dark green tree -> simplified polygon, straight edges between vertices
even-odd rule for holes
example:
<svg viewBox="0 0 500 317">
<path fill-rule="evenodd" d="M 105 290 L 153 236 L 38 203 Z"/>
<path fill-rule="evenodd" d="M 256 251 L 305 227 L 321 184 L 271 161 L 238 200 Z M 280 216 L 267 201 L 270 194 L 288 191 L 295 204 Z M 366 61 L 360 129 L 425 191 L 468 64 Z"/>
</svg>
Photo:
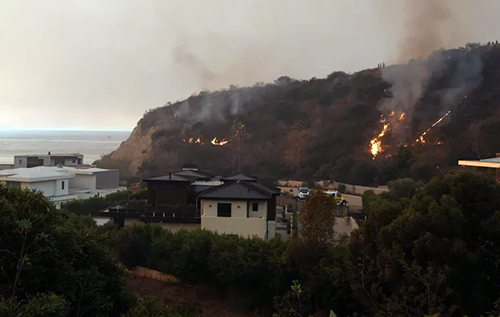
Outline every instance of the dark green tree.
<svg viewBox="0 0 500 317">
<path fill-rule="evenodd" d="M 0 185 L 0 246 L 0 291 L 7 303 L 15 301 L 22 302 L 39 299 L 38 294 L 53 293 L 55 297 L 48 296 L 58 303 L 57 296 L 64 298 L 69 307 L 69 316 L 117 316 L 126 311 L 130 303 L 130 298 L 124 289 L 124 272 L 110 250 L 97 237 L 95 226 L 90 226 L 84 222 L 69 220 L 67 213 L 55 209 L 52 203 L 39 192 Z"/>
<path fill-rule="evenodd" d="M 434 179 L 417 192 L 409 191 L 395 195 L 391 200 L 375 195 L 367 195 L 363 201 L 367 217 L 361 230 L 353 233 L 349 247 L 347 266 L 354 296 L 362 302 L 370 314 L 409 316 L 420 316 L 430 313 L 440 313 L 444 315 L 481 315 L 491 311 L 500 291 L 500 273 L 497 268 L 500 263 L 500 188 L 492 178 L 484 175 L 464 171 Z"/>
</svg>

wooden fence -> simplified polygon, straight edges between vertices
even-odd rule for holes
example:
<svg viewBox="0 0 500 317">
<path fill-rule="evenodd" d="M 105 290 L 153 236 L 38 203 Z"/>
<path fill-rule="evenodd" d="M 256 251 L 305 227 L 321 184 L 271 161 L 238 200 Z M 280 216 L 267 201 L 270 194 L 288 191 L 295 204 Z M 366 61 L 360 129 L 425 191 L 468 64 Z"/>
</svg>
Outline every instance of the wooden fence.
<svg viewBox="0 0 500 317">
<path fill-rule="evenodd" d="M 277 206 L 286 207 L 284 206 L 291 205 L 293 209 L 299 210 L 303 207 L 304 201 L 298 200 L 292 197 L 278 196 L 277 199 Z"/>
</svg>

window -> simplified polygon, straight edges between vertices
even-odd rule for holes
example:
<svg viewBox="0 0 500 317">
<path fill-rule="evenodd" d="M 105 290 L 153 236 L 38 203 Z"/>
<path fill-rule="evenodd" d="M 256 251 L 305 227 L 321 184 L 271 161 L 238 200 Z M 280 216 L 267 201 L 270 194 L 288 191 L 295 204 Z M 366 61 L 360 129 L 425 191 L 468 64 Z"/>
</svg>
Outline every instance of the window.
<svg viewBox="0 0 500 317">
<path fill-rule="evenodd" d="M 22 164 L 22 160 L 20 158 L 19 160 L 19 164 Z"/>
<path fill-rule="evenodd" d="M 6 186 L 13 187 L 19 187 L 21 186 L 21 182 L 17 181 L 6 181 Z"/>
<path fill-rule="evenodd" d="M 217 216 L 220 217 L 231 217 L 231 203 L 218 203 L 217 206 Z"/>
<path fill-rule="evenodd" d="M 63 180 L 61 184 L 62 184 L 62 190 L 64 190 L 65 184 Z"/>
<path fill-rule="evenodd" d="M 259 203 L 256 202 L 252 203 L 252 211 L 258 211 L 258 204 Z"/>
</svg>

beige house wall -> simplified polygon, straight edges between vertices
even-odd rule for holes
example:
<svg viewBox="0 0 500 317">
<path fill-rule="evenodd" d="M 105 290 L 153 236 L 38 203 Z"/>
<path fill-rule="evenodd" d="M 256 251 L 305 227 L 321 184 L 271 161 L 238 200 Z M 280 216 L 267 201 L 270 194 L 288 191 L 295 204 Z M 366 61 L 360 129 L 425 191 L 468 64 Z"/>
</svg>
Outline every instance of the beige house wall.
<svg viewBox="0 0 500 317">
<path fill-rule="evenodd" d="M 248 209 L 248 218 L 257 218 L 261 217 L 264 218 L 267 212 L 267 201 L 249 201 L 247 206 L 247 201 L 239 201 L 217 200 L 201 200 L 200 204 L 201 216 L 205 215 L 209 217 L 217 217 L 217 203 L 231 203 L 231 218 L 247 218 L 247 207 Z M 254 202 L 258 203 L 258 211 L 253 211 L 252 205 Z"/>
<path fill-rule="evenodd" d="M 228 234 L 236 234 L 250 237 L 255 235 L 261 238 L 266 238 L 266 231 L 268 231 L 267 237 L 271 238 L 275 236 L 275 221 L 266 222 L 267 206 L 267 201 L 252 201 L 216 200 L 210 200 L 204 199 L 200 201 L 201 219 L 201 228 Z M 217 217 L 217 203 L 231 203 L 231 217 Z M 258 211 L 253 211 L 253 202 L 258 203 Z M 247 215 L 247 207 L 248 209 L 248 218 Z"/>
</svg>

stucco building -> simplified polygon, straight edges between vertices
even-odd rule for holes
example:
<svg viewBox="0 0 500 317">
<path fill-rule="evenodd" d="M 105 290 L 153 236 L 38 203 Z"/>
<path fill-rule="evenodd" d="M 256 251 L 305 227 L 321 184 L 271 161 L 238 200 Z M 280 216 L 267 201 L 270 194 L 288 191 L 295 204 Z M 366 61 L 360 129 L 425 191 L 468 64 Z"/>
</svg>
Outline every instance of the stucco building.
<svg viewBox="0 0 500 317">
<path fill-rule="evenodd" d="M 235 234 L 245 236 L 257 236 L 264 239 L 269 239 L 274 237 L 276 232 L 276 198 L 279 194 L 278 190 L 272 189 L 262 184 L 258 183 L 255 178 L 253 181 L 234 180 L 238 178 L 244 177 L 240 175 L 234 178 L 224 185 L 214 187 L 203 192 L 198 196 L 201 221 L 201 228 L 216 231 L 220 233 Z"/>
<path fill-rule="evenodd" d="M 73 168 L 60 166 L 56 167 L 46 166 L 39 166 L 30 168 L 20 168 L 0 170 L 0 182 L 9 186 L 16 186 L 40 191 L 57 205 L 71 200 L 88 198 L 95 195 L 104 196 L 108 194 L 125 188 L 119 187 L 119 174 L 118 170 L 112 170 L 96 168 Z"/>
</svg>

